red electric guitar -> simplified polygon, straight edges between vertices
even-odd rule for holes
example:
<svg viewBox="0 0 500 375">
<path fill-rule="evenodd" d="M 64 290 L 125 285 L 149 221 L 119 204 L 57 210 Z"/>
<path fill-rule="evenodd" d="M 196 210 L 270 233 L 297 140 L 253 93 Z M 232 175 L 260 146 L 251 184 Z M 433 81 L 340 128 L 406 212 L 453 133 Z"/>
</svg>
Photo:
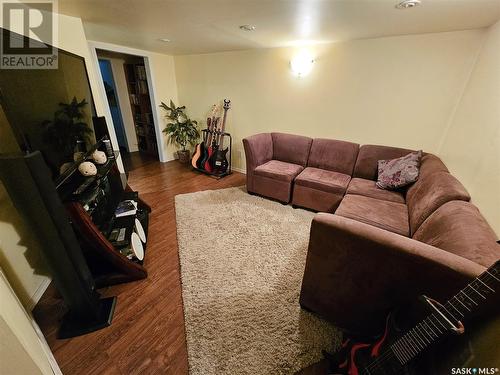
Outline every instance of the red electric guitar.
<svg viewBox="0 0 500 375">
<path fill-rule="evenodd" d="M 403 374 L 408 373 L 412 363 L 420 354 L 449 334 L 461 334 L 465 331 L 462 320 L 470 315 L 489 299 L 488 298 L 500 288 L 500 260 L 461 290 L 443 305 L 423 295 L 422 299 L 426 302 L 433 312 L 418 324 L 403 335 L 397 334 L 392 315 L 388 316 L 384 334 L 374 343 L 354 342 L 350 339 L 344 342 L 340 351 L 333 355 L 328 355 L 329 365 L 328 374 L 369 375 L 380 375 Z"/>
<path fill-rule="evenodd" d="M 219 108 L 218 104 L 213 106 L 210 120 L 210 124 L 207 128 L 208 131 L 206 132 L 207 136 L 204 146 L 202 150 L 202 153 L 197 163 L 197 168 L 206 170 L 206 163 L 209 157 L 213 152 L 213 146 L 214 134 L 217 124 L 219 120 L 219 117 L 216 117 L 219 112 Z"/>
</svg>

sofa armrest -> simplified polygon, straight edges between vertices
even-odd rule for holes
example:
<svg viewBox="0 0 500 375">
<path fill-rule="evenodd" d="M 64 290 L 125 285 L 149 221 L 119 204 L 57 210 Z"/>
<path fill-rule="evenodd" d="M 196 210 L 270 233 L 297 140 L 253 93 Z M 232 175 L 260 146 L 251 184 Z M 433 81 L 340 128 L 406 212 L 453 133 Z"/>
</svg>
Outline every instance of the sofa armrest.
<svg viewBox="0 0 500 375">
<path fill-rule="evenodd" d="M 421 294 L 425 294 L 443 302 L 486 269 L 469 260 L 418 241 L 383 230 L 379 228 L 336 215 L 320 213 L 315 216 L 311 229 L 309 246 L 300 299 L 301 305 L 331 321 L 341 328 L 353 332 L 373 332 L 380 328 L 388 311 L 398 305 L 413 301 Z"/>
<path fill-rule="evenodd" d="M 246 162 L 247 186 L 247 191 L 254 191 L 253 184 L 253 172 L 255 168 L 271 160 L 273 155 L 273 148 L 272 137 L 270 133 L 261 133 L 243 139 L 243 143 L 245 152 Z"/>
</svg>

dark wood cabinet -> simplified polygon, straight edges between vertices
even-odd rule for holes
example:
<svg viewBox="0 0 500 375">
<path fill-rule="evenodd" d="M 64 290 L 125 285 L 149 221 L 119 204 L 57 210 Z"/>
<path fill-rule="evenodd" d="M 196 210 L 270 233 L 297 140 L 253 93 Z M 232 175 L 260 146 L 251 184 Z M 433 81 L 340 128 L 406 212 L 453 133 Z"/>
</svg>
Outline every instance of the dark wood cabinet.
<svg viewBox="0 0 500 375">
<path fill-rule="evenodd" d="M 108 157 L 106 164 L 97 166 L 97 175 L 89 177 L 84 177 L 76 170 L 64 181 L 58 185 L 58 191 L 67 210 L 71 222 L 97 288 L 145 278 L 147 273 L 144 263 L 145 256 L 143 260 L 128 256 L 126 251 L 130 246 L 130 238 L 134 230 L 136 217 L 138 219 L 147 234 L 149 220 L 150 207 L 139 198 L 139 194 L 133 191 L 127 184 L 124 177 L 119 171 L 116 164 L 117 151 L 112 157 Z M 115 217 L 115 211 L 118 205 L 125 200 L 134 200 L 137 204 L 137 212 L 133 215 L 121 217 Z M 115 228 L 123 228 L 126 236 L 119 246 L 109 238 Z M 91 157 L 92 149 L 86 155 L 87 159 Z M 100 142 L 93 148 L 99 148 Z M 146 251 L 146 242 L 143 246 Z"/>
</svg>

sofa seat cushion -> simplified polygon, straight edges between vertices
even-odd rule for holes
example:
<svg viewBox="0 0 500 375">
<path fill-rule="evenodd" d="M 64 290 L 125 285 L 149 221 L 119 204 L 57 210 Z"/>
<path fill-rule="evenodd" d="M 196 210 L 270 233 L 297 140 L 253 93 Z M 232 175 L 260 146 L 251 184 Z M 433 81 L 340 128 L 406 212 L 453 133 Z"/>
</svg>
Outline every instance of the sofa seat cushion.
<svg viewBox="0 0 500 375">
<path fill-rule="evenodd" d="M 325 170 L 311 167 L 307 167 L 298 175 L 295 181 L 295 184 L 331 193 L 344 194 L 348 186 L 350 180 L 350 176 L 346 174 Z"/>
<path fill-rule="evenodd" d="M 276 160 L 271 160 L 255 168 L 254 173 L 256 175 L 269 178 L 287 182 L 291 182 L 295 177 L 301 173 L 304 168 L 300 165 L 285 162 Z"/>
<path fill-rule="evenodd" d="M 405 236 L 409 236 L 409 230 L 408 213 L 406 205 L 402 203 L 392 202 L 359 195 L 347 194 L 342 201 L 335 214 L 365 223 L 395 233 Z"/>
<path fill-rule="evenodd" d="M 471 203 L 464 201 L 451 201 L 444 204 L 431 214 L 424 222 L 413 236 L 413 239 L 420 241 L 473 261 L 485 267 L 489 267 L 500 258 L 500 245 L 496 243 L 497 238 L 493 230 L 489 225 L 476 207 Z"/>
<path fill-rule="evenodd" d="M 405 203 L 405 199 L 402 193 L 398 191 L 392 191 L 378 188 L 375 181 L 359 178 L 352 178 L 350 182 L 347 190 L 347 194 L 351 194 L 360 195 L 373 198 L 382 200 L 387 201 L 399 203 Z"/>
</svg>

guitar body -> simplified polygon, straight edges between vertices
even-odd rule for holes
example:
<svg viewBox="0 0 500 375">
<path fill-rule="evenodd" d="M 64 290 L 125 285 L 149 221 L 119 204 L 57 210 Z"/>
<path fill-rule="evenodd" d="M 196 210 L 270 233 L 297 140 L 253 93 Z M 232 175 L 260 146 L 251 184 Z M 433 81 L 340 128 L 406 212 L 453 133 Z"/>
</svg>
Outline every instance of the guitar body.
<svg viewBox="0 0 500 375">
<path fill-rule="evenodd" d="M 204 148 L 204 142 L 200 142 L 202 143 L 197 144 L 195 150 L 195 152 L 192 158 L 191 163 L 193 167 L 194 168 L 198 168 L 197 164 L 199 159 L 200 159 L 201 153 L 202 148 Z"/>
<path fill-rule="evenodd" d="M 218 175 L 225 173 L 227 171 L 229 164 L 227 158 L 228 147 L 223 150 L 217 150 L 213 159 L 213 165 L 212 163 L 213 171 L 214 173 Z"/>
<path fill-rule="evenodd" d="M 409 320 L 415 320 L 413 314 L 415 309 L 399 315 L 397 325 L 394 313 L 387 316 L 384 332 L 376 340 L 365 340 L 349 339 L 344 341 L 340 350 L 333 354 L 324 353 L 325 359 L 329 364 L 327 373 L 316 372 L 315 374 L 371 375 L 414 374 L 422 374 L 429 373 L 429 364 L 420 356 L 443 339 L 463 334 L 465 330 L 462 320 L 466 320 L 484 308 L 498 308 L 498 299 L 491 298 L 492 295 L 499 297 L 496 293 L 500 286 L 500 259 L 457 293 L 444 304 L 423 295 L 419 299 L 431 313 L 417 324 L 412 324 L 413 328 L 400 329 L 399 322 L 406 326 Z M 319 366 L 325 361 L 321 361 L 315 366 L 319 371 L 325 366 Z M 309 372 L 301 372 L 305 375 Z"/>
<path fill-rule="evenodd" d="M 401 331 L 396 325 L 392 313 L 387 318 L 384 332 L 380 337 L 373 341 L 355 341 L 348 339 L 343 342 L 340 351 L 333 355 L 329 359 L 331 364 L 329 373 L 349 375 L 360 375 L 369 374 L 373 375 L 394 374 L 411 374 L 408 368 L 401 365 L 396 359 L 392 360 L 387 353 L 388 347 L 401 335 Z M 385 361 L 380 362 L 381 358 Z"/>
<path fill-rule="evenodd" d="M 205 162 L 204 163 L 204 168 L 207 172 L 212 173 L 213 171 L 213 167 L 214 157 L 216 153 L 217 152 L 216 147 L 212 146 L 208 148 L 207 153 L 207 157 Z"/>
<path fill-rule="evenodd" d="M 207 148 L 206 143 L 202 142 L 203 147 L 199 147 L 201 148 L 201 151 L 199 159 L 198 159 L 196 164 L 198 169 L 204 169 L 204 163 L 206 162 L 207 156 Z"/>
</svg>

